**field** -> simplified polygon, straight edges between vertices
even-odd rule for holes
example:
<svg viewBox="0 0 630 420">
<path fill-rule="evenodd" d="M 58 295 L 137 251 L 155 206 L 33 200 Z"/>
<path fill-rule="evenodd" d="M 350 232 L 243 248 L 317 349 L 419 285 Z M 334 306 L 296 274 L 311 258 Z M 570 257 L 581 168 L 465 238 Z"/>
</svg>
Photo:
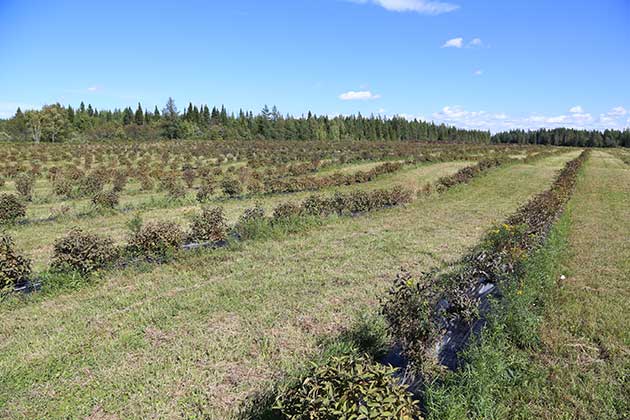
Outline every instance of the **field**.
<svg viewBox="0 0 630 420">
<path fill-rule="evenodd" d="M 400 270 L 418 275 L 434 270 L 447 273 L 501 225 L 539 193 L 562 186 L 555 181 L 567 164 L 583 158 L 582 149 L 529 146 L 467 145 L 406 142 L 192 142 L 143 144 L 10 146 L 0 151 L 4 162 L 0 192 L 25 206 L 25 214 L 4 223 L 18 253 L 31 261 L 29 280 L 14 286 L 42 284 L 31 293 L 5 292 L 0 303 L 0 418 L 47 418 L 137 419 L 152 418 L 230 418 L 249 415 L 243 409 L 308 370 L 308 362 L 341 345 L 342 338 L 363 323 L 382 325 L 381 308 Z M 627 409 L 629 356 L 628 299 L 630 216 L 630 167 L 623 161 L 627 153 L 597 149 L 586 158 L 562 204 L 545 243 L 521 248 L 529 253 L 520 278 L 553 278 L 534 336 L 525 348 L 516 348 L 498 332 L 488 340 L 501 340 L 529 366 L 522 375 L 532 378 L 520 390 L 498 394 L 504 385 L 480 376 L 497 394 L 480 394 L 462 372 L 444 373 L 422 401 L 423 417 L 437 418 L 622 418 Z M 64 249 L 58 241 L 75 228 L 108 240 L 116 256 L 80 265 L 86 255 L 73 247 L 91 248 L 72 236 Z M 182 234 L 159 249 L 141 246 L 140 233 L 159 222 L 174 222 L 158 241 Z M 201 236 L 194 226 L 201 208 L 222 209 L 203 221 L 212 227 Z M 542 269 L 534 263 L 553 250 L 553 261 Z M 264 209 L 265 216 L 247 220 L 242 215 L 253 209 Z M 468 352 L 475 368 L 475 354 L 491 350 L 476 344 Z M 399 337 L 381 332 L 379 337 L 391 348 Z M 478 397 L 492 402 L 487 409 L 474 403 Z M 500 330 L 501 319 L 489 323 L 488 331 Z M 556 284 L 561 273 L 567 278 Z"/>
</svg>

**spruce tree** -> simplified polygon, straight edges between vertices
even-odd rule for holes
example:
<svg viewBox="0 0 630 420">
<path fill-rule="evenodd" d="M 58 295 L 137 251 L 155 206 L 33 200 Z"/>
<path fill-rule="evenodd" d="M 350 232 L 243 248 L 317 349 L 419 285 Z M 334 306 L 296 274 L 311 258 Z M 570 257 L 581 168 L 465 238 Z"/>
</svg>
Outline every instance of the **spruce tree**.
<svg viewBox="0 0 630 420">
<path fill-rule="evenodd" d="M 135 124 L 138 125 L 143 125 L 144 123 L 144 114 L 140 103 L 138 103 L 138 106 L 134 116 Z"/>
</svg>

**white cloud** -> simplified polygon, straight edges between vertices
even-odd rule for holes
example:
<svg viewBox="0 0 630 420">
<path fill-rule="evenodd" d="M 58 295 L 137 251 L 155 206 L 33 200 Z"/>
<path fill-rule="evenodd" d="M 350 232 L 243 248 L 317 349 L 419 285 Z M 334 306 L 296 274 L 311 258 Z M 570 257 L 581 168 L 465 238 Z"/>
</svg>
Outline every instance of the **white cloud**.
<svg viewBox="0 0 630 420">
<path fill-rule="evenodd" d="M 613 108 L 607 113 L 607 114 L 611 116 L 622 116 L 626 115 L 629 111 L 627 110 L 622 106 L 618 106 Z"/>
<path fill-rule="evenodd" d="M 584 112 L 583 108 L 579 105 L 578 105 L 571 107 L 569 110 L 570 113 L 582 113 Z"/>
<path fill-rule="evenodd" d="M 92 93 L 101 91 L 103 88 L 103 87 L 98 85 L 94 85 L 87 88 L 87 91 Z"/>
<path fill-rule="evenodd" d="M 583 107 L 573 106 L 568 114 L 554 115 L 546 115 L 534 113 L 526 116 L 511 116 L 501 112 L 497 113 L 483 111 L 470 111 L 460 106 L 445 106 L 440 111 L 433 113 L 431 117 L 435 122 L 448 124 L 463 128 L 487 130 L 494 132 L 515 129 L 531 129 L 564 127 L 580 129 L 595 129 L 602 130 L 608 128 L 622 129 L 629 126 L 626 117 L 630 112 L 622 107 L 615 107 L 610 111 L 597 116 L 584 112 Z M 412 118 L 406 114 L 405 118 Z"/>
<path fill-rule="evenodd" d="M 445 42 L 442 46 L 442 48 L 447 48 L 451 47 L 458 48 L 462 48 L 463 44 L 463 39 L 462 37 L 458 37 L 449 40 Z"/>
<path fill-rule="evenodd" d="M 483 45 L 483 43 L 481 39 L 479 38 L 475 38 L 471 40 L 469 44 L 470 46 L 474 46 L 479 47 Z"/>
<path fill-rule="evenodd" d="M 460 6 L 453 4 L 440 1 L 414 0 L 349 0 L 355 3 L 363 4 L 368 3 L 378 5 L 389 11 L 402 12 L 415 12 L 430 15 L 436 15 L 451 12 L 457 10 Z"/>
<path fill-rule="evenodd" d="M 474 75 L 479 76 L 483 75 L 483 70 L 481 69 L 477 69 L 474 73 Z"/>
<path fill-rule="evenodd" d="M 378 114 L 383 114 L 387 111 L 383 108 L 379 108 L 377 111 Z"/>
<path fill-rule="evenodd" d="M 381 96 L 378 94 L 374 94 L 370 91 L 349 91 L 339 95 L 339 99 L 346 101 L 355 100 L 372 100 L 379 99 Z"/>
</svg>

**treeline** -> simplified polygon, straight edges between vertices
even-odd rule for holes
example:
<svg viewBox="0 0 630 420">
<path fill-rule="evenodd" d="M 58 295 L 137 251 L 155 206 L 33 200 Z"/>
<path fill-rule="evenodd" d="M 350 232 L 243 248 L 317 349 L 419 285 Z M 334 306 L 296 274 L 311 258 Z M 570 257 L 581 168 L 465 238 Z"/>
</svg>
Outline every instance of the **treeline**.
<svg viewBox="0 0 630 420">
<path fill-rule="evenodd" d="M 592 147 L 630 147 L 630 128 L 623 131 L 606 129 L 604 132 L 593 130 L 582 130 L 563 128 L 558 128 L 554 129 L 541 129 L 533 131 L 515 130 L 498 133 L 492 136 L 492 143 L 527 144 L 563 146 Z"/>
<path fill-rule="evenodd" d="M 387 118 L 372 115 L 368 117 L 360 115 L 330 117 L 315 115 L 309 112 L 307 116 L 282 115 L 275 106 L 271 109 L 266 106 L 257 114 L 240 110 L 237 114 L 228 113 L 224 106 L 210 108 L 206 105 L 197 106 L 191 103 L 183 112 L 179 112 L 173 100 L 169 99 L 162 111 L 156 106 L 152 111 L 139 104 L 135 110 L 131 108 L 108 110 L 99 110 L 82 102 L 78 108 L 56 104 L 45 106 L 40 110 L 16 111 L 16 115 L 7 120 L 0 120 L 0 140 L 46 142 L 83 141 L 180 139 L 283 140 L 413 140 L 480 143 L 490 143 L 490 133 L 486 131 L 468 130 L 416 120 L 411 121 L 401 117 Z"/>
</svg>

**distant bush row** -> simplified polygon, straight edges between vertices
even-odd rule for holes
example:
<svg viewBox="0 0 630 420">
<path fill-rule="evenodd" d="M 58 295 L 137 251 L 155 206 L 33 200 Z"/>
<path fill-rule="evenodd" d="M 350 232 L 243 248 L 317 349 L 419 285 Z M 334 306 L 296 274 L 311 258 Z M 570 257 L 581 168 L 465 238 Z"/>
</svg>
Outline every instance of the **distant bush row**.
<svg viewBox="0 0 630 420">
<path fill-rule="evenodd" d="M 308 166 L 312 163 L 322 162 L 346 164 L 351 162 L 408 159 L 416 161 L 429 160 L 450 160 L 496 153 L 512 153 L 529 152 L 540 147 L 498 146 L 451 144 L 408 141 L 368 142 L 344 141 L 181 141 L 176 142 L 109 143 L 91 144 L 7 144 L 0 151 L 0 177 L 12 178 L 27 173 L 35 177 L 44 176 L 50 179 L 50 171 L 58 171 L 70 167 L 79 169 L 84 173 L 106 170 L 122 171 L 128 178 L 138 178 L 143 174 L 158 179 L 161 172 L 175 172 L 179 177 L 188 169 L 193 169 L 198 177 L 204 178 L 204 174 L 219 169 L 218 165 L 230 162 L 247 162 L 248 168 L 271 168 L 281 176 L 299 176 L 310 172 Z"/>
</svg>

